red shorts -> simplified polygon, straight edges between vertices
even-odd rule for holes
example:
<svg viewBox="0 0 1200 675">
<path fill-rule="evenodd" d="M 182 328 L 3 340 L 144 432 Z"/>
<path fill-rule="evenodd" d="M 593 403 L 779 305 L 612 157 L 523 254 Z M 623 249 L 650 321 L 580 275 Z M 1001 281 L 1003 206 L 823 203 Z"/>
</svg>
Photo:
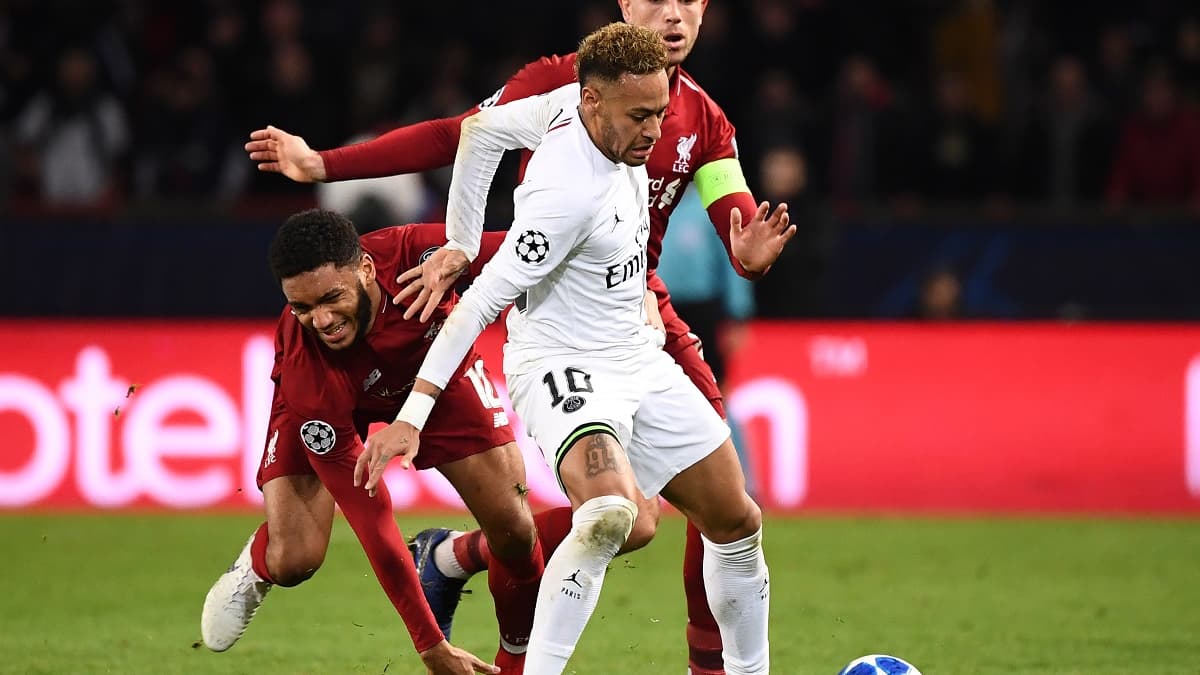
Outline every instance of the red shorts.
<svg viewBox="0 0 1200 675">
<path fill-rule="evenodd" d="M 480 393 L 461 370 L 440 395 L 420 435 L 420 449 L 412 464 L 418 469 L 427 469 L 468 457 L 514 441 L 515 437 L 506 415 L 488 381 L 488 392 Z M 289 412 L 276 387 L 265 447 L 257 475 L 259 489 L 267 482 L 279 476 L 316 474 L 309 461 L 327 461 L 333 457 L 329 455 L 320 456 L 308 451 L 301 438 L 300 428 L 307 421 Z M 348 451 L 355 457 L 362 452 L 362 443 L 371 422 L 392 422 L 398 409 L 387 415 L 374 414 L 369 418 L 355 418 L 354 426 L 357 430 L 352 447 Z"/>
<path fill-rule="evenodd" d="M 665 286 L 656 275 L 650 275 L 647 280 L 649 288 L 656 294 L 660 311 L 666 331 L 665 351 L 681 366 L 683 370 L 722 418 L 726 418 L 722 394 L 716 383 L 714 374 L 703 358 L 703 346 L 699 338 L 691 332 L 686 322 L 679 316 L 670 302 L 670 298 Z"/>
</svg>

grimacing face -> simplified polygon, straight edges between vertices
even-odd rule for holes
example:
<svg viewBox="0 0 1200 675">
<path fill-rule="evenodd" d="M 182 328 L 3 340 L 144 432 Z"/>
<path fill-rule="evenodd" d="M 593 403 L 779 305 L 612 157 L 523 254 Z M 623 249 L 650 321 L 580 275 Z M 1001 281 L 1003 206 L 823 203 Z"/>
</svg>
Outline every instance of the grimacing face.
<svg viewBox="0 0 1200 675">
<path fill-rule="evenodd" d="M 624 74 L 615 82 L 596 80 L 583 87 L 581 98 L 583 107 L 593 113 L 597 119 L 596 143 L 609 160 L 639 167 L 647 162 L 654 145 L 661 137 L 661 124 L 669 99 L 667 74 L 664 70 L 645 75 Z"/>
<path fill-rule="evenodd" d="M 293 313 L 304 328 L 317 336 L 325 346 L 333 350 L 345 349 L 361 341 L 369 330 L 373 321 L 373 299 L 366 288 L 374 288 L 375 268 L 370 256 L 364 255 L 360 265 L 337 267 L 331 262 L 315 269 L 281 280 L 281 287 Z"/>
<path fill-rule="evenodd" d="M 654 30 L 661 35 L 668 52 L 669 63 L 671 67 L 681 64 L 686 58 L 695 45 L 708 0 L 617 0 L 624 20 L 628 23 Z"/>
</svg>

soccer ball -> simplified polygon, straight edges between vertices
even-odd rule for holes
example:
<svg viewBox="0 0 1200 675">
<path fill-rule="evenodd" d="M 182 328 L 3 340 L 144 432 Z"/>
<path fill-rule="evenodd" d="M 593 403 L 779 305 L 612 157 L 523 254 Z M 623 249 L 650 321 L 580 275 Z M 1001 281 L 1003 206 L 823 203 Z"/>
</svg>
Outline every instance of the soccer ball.
<svg viewBox="0 0 1200 675">
<path fill-rule="evenodd" d="M 855 659 L 839 671 L 838 675 L 921 675 L 917 668 L 905 661 L 896 657 L 885 655 L 869 655 Z"/>
</svg>

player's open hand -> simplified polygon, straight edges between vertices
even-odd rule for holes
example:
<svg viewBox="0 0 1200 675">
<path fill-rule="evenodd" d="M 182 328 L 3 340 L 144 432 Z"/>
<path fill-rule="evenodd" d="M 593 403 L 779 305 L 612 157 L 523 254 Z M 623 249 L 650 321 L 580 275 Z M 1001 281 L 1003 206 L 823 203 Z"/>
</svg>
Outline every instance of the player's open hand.
<svg viewBox="0 0 1200 675">
<path fill-rule="evenodd" d="M 768 218 L 769 203 L 764 201 L 759 206 L 753 219 L 743 227 L 741 212 L 736 208 L 732 209 L 730 215 L 730 232 L 731 250 L 746 271 L 757 274 L 764 274 L 778 258 L 786 244 L 796 233 L 796 225 L 790 225 L 787 203 L 780 203 Z"/>
<path fill-rule="evenodd" d="M 388 463 L 394 458 L 399 457 L 403 469 L 411 468 L 412 461 L 418 453 L 419 445 L 419 431 L 408 422 L 396 421 L 368 438 L 364 445 L 364 449 L 357 459 L 354 471 L 354 487 L 363 486 L 372 498 L 375 494 Z"/>
<path fill-rule="evenodd" d="M 452 288 L 456 279 L 468 268 L 469 260 L 463 251 L 442 247 L 432 253 L 424 262 L 400 275 L 396 281 L 404 286 L 392 301 L 397 305 L 407 298 L 417 294 L 404 313 L 404 319 L 410 319 L 420 311 L 419 321 L 423 323 L 428 321 L 446 293 Z"/>
<path fill-rule="evenodd" d="M 291 134 L 272 126 L 253 131 L 244 147 L 252 161 L 257 162 L 259 171 L 280 173 L 294 181 L 304 183 L 320 182 L 326 180 L 326 172 L 324 162 L 319 153 L 311 149 L 302 137 Z"/>
<path fill-rule="evenodd" d="M 485 662 L 469 652 L 454 646 L 445 640 L 429 649 L 420 653 L 420 657 L 431 675 L 469 675 L 475 673 L 501 673 L 500 668 Z"/>
</svg>

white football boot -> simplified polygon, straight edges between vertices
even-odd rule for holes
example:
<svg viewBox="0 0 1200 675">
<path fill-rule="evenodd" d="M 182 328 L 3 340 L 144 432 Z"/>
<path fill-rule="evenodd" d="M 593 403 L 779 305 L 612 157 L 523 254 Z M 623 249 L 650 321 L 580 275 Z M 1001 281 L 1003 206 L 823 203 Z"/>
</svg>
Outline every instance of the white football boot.
<svg viewBox="0 0 1200 675">
<path fill-rule="evenodd" d="M 227 650 L 235 644 L 244 632 L 272 585 L 263 579 L 253 570 L 251 558 L 251 546 L 254 539 L 252 535 L 237 558 L 227 571 L 219 577 L 206 596 L 201 619 L 202 638 L 205 645 L 213 651 L 220 652 Z"/>
</svg>

